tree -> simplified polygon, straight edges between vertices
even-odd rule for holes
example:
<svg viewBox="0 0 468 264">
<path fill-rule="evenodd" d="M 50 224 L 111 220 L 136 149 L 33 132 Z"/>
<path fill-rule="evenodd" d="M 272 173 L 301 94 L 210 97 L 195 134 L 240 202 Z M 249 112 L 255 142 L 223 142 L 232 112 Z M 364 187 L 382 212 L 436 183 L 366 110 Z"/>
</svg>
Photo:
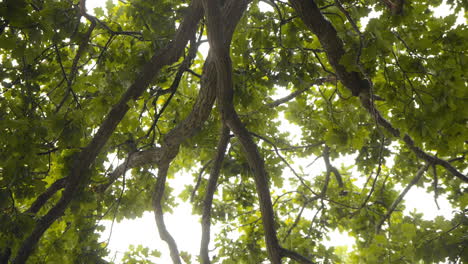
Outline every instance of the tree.
<svg viewBox="0 0 468 264">
<path fill-rule="evenodd" d="M 449 1 L 453 14 L 440 18 L 434 16 L 430 8 L 439 5 L 442 1 L 382 1 L 266 0 L 261 3 L 270 7 L 266 12 L 255 0 L 160 0 L 107 1 L 105 10 L 97 8 L 94 16 L 87 12 L 85 0 L 7 0 L 0 3 L 0 60 L 1 64 L 0 123 L 0 263 L 106 263 L 107 248 L 99 240 L 100 220 L 134 218 L 153 210 L 160 236 L 168 244 L 173 263 L 262 263 L 268 259 L 272 263 L 409 263 L 468 262 L 467 122 L 468 94 L 466 72 L 467 24 L 455 24 L 458 12 L 464 7 L 464 1 Z M 190 256 L 178 250 L 177 244 L 165 227 L 164 212 L 171 210 L 180 199 L 192 201 L 194 214 L 200 214 L 203 234 L 199 256 Z M 403 214 L 405 195 L 412 186 L 424 188 L 433 195 L 446 197 L 454 209 L 453 217 L 424 220 L 419 213 Z M 329 230 L 344 230 L 357 239 L 356 247 L 348 255 L 320 243 Z M 291 142 L 289 135 L 278 128 L 281 116 L 301 128 L 300 142 Z M 294 161 L 298 159 L 323 160 L 326 169 L 308 174 Z M 182 173 L 193 175 L 182 192 L 176 192 L 166 182 L 167 177 L 181 177 Z M 148 248 L 136 247 L 126 254 L 127 263 L 137 263 L 136 256 L 149 256 Z M 210 225 L 221 223 L 225 226 L 210 245 Z M 354 167 L 339 167 L 339 157 L 355 157 Z M 205 60 L 198 50 L 199 44 L 208 41 L 211 48 Z M 382 13 L 363 27 L 363 20 L 372 11 Z M 280 88 L 291 94 L 277 100 L 271 99 Z M 122 162 L 116 166 L 110 165 L 115 158 Z M 230 239 L 232 231 L 239 235 L 238 239 Z M 217 255 L 208 253 L 215 246 Z"/>
</svg>

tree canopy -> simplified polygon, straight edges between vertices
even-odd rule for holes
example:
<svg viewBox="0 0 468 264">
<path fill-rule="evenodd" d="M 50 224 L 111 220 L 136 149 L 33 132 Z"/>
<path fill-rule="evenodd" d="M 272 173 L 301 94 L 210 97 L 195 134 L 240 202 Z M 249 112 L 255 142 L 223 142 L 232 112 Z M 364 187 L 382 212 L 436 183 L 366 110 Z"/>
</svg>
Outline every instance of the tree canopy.
<svg viewBox="0 0 468 264">
<path fill-rule="evenodd" d="M 109 263 L 107 246 L 100 239 L 101 221 L 134 218 L 153 210 L 159 235 L 168 245 L 173 263 L 180 263 L 468 263 L 468 192 L 467 188 L 468 114 L 467 63 L 468 35 L 466 23 L 455 23 L 467 1 L 448 0 L 452 12 L 444 17 L 435 17 L 432 9 L 443 1 L 365 0 L 361 1 L 339 0 L 143 0 L 107 1 L 104 8 L 95 8 L 93 15 L 87 11 L 85 0 L 3 0 L 0 6 L 0 263 Z M 198 257 L 180 252 L 164 221 L 164 212 L 169 212 L 181 201 L 190 201 L 194 215 L 200 216 L 202 235 Z M 453 209 L 452 218 L 423 219 L 421 212 L 404 213 L 406 193 L 415 185 L 434 195 L 434 200 L 420 203 L 437 203 L 438 197 L 447 198 Z M 350 252 L 323 245 L 322 241 L 330 230 L 344 231 L 357 240 Z M 133 247 L 124 257 L 126 263 L 150 263 L 149 256 L 159 256 L 144 246 Z M 279 126 L 283 119 L 299 128 L 297 141 Z M 185 190 L 176 190 L 165 180 L 185 176 Z M 310 171 L 302 164 L 323 163 L 323 169 Z M 199 51 L 199 46 L 208 41 L 210 49 L 206 56 Z M 354 159 L 353 166 L 341 166 L 342 157 Z M 220 226 L 220 231 L 213 235 L 211 225 Z"/>
</svg>

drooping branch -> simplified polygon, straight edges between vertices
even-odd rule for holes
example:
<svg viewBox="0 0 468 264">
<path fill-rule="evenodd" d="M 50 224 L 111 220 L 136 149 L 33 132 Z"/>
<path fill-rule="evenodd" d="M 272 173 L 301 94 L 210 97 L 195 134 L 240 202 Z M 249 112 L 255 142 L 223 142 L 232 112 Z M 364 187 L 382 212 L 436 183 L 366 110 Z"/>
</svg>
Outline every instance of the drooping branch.
<svg viewBox="0 0 468 264">
<path fill-rule="evenodd" d="M 295 220 L 282 239 L 283 244 L 292 232 L 294 228 L 295 229 L 299 223 L 302 217 L 302 215 L 304 211 L 307 206 L 312 200 L 313 199 L 306 199 L 306 200 L 303 205 L 302 205 L 300 210 L 298 214 L 295 219 Z"/>
<path fill-rule="evenodd" d="M 203 202 L 202 225 L 202 236 L 201 240 L 200 253 L 201 259 L 203 264 L 209 264 L 211 263 L 208 252 L 208 247 L 210 239 L 211 215 L 211 210 L 214 193 L 215 193 L 220 172 L 225 155 L 226 149 L 230 138 L 229 133 L 229 129 L 223 125 L 221 136 L 218 143 L 216 155 L 214 159 L 212 169 L 211 167 L 210 175 L 206 189 L 205 197 Z"/>
<path fill-rule="evenodd" d="M 302 89 L 294 92 L 286 96 L 276 100 L 266 105 L 268 107 L 275 107 L 287 102 L 295 98 L 306 91 L 310 90 L 310 88 L 314 85 L 321 85 L 325 83 L 335 82 L 336 80 L 335 76 L 327 76 L 329 77 L 315 79 L 312 83 L 308 84 L 307 83 L 307 88 Z"/>
<path fill-rule="evenodd" d="M 174 62 L 181 56 L 188 41 L 195 32 L 199 21 L 202 15 L 202 11 L 197 1 L 193 1 L 186 13 L 173 41 L 169 43 L 166 47 L 156 53 L 149 62 L 145 64 L 140 75 L 132 85 L 127 90 L 113 107 L 106 117 L 95 135 L 90 142 L 79 154 L 73 165 L 69 174 L 65 189 L 59 201 L 42 217 L 37 222 L 31 234 L 24 240 L 12 262 L 15 264 L 22 264 L 26 262 L 42 235 L 50 226 L 54 222 L 62 215 L 74 197 L 76 192 L 86 183 L 88 175 L 88 171 L 97 156 L 104 146 L 115 129 L 129 109 L 128 102 L 132 100 L 136 100 L 144 91 L 162 67 L 170 64 Z"/>
<path fill-rule="evenodd" d="M 385 221 L 389 218 L 396 208 L 400 203 L 411 188 L 413 186 L 419 181 L 429 167 L 429 164 L 426 164 L 419 169 L 415 176 L 411 181 L 400 194 L 397 198 L 392 204 L 385 215 L 384 216 L 380 221 L 376 227 L 377 233 L 381 228 L 381 227 Z"/>
<path fill-rule="evenodd" d="M 306 149 L 315 148 L 320 146 L 324 144 L 326 142 L 322 141 L 318 141 L 320 142 L 310 144 L 294 146 L 285 147 L 281 148 L 278 148 L 278 151 L 295 151 L 301 149 Z M 318 158 L 322 157 L 320 156 L 316 157 Z M 308 165 L 309 166 L 313 164 Z M 274 149 L 273 150 L 274 152 Z"/>
<path fill-rule="evenodd" d="M 167 107 L 171 101 L 176 92 L 178 88 L 183 75 L 186 71 L 191 65 L 197 53 L 199 46 L 200 42 L 195 40 L 195 36 L 191 41 L 191 45 L 188 54 L 184 59 L 179 67 L 172 83 L 169 89 L 165 90 L 159 90 L 157 97 L 164 93 L 171 93 L 160 110 L 155 116 L 153 122 L 146 135 L 147 138 L 153 132 L 153 142 L 155 135 L 154 129 L 157 123 Z M 199 38 L 201 38 L 203 32 L 200 32 Z M 203 30 L 203 28 L 200 29 Z"/>
<path fill-rule="evenodd" d="M 265 137 L 254 133 L 252 132 L 250 132 L 250 134 L 256 137 L 261 139 L 266 142 L 272 146 L 273 146 L 275 152 L 278 157 L 283 161 L 293 174 L 299 180 L 303 186 L 309 190 L 310 192 L 316 196 L 320 195 L 318 194 L 305 182 L 304 178 L 300 175 L 296 171 L 286 159 L 280 154 L 279 149 L 274 143 Z M 322 144 L 321 142 L 320 145 Z"/>
<path fill-rule="evenodd" d="M 376 189 L 377 184 L 379 176 L 380 176 L 382 169 L 383 158 L 382 158 L 384 147 L 384 138 L 382 138 L 382 141 L 380 145 L 379 156 L 379 161 L 376 173 L 372 183 L 371 188 L 366 197 L 358 209 L 350 215 L 350 218 L 358 214 L 360 210 L 366 206 L 372 195 Z M 362 193 L 364 193 L 367 185 L 371 179 L 373 174 L 373 172 L 371 172 L 371 173 L 368 177 L 362 189 Z"/>
<path fill-rule="evenodd" d="M 171 257 L 174 264 L 182 264 L 176 242 L 168 231 L 165 224 L 164 219 L 164 214 L 161 203 L 164 193 L 166 180 L 169 167 L 168 161 L 166 164 L 159 164 L 157 181 L 154 187 L 152 195 L 152 200 L 154 213 L 156 222 L 159 232 L 161 239 L 167 243 L 169 247 Z"/>
<path fill-rule="evenodd" d="M 374 97 L 371 90 L 371 82 L 361 77 L 360 73 L 347 71 L 345 67 L 339 63 L 345 52 L 343 46 L 343 42 L 338 36 L 337 32 L 333 26 L 322 14 L 313 0 L 290 0 L 293 7 L 307 27 L 317 36 L 321 44 L 325 49 L 329 62 L 334 69 L 338 77 L 345 87 L 351 91 L 354 96 L 359 96 L 363 107 L 370 113 L 378 125 L 383 127 L 394 136 L 400 138 L 401 132 L 388 121 L 382 115 L 376 108 L 374 104 Z M 468 182 L 468 176 L 463 174 L 448 162 L 427 153 L 415 145 L 413 140 L 409 135 L 405 134 L 403 140 L 408 148 L 412 150 L 418 157 L 423 159 L 428 163 L 440 165 L 455 176 L 465 182 Z"/>
<path fill-rule="evenodd" d="M 437 199 L 439 195 L 438 190 L 438 181 L 437 170 L 435 165 L 432 165 L 432 172 L 434 180 L 433 183 L 434 197 L 434 201 L 438 210 L 440 210 L 440 207 L 438 203 Z"/>
</svg>

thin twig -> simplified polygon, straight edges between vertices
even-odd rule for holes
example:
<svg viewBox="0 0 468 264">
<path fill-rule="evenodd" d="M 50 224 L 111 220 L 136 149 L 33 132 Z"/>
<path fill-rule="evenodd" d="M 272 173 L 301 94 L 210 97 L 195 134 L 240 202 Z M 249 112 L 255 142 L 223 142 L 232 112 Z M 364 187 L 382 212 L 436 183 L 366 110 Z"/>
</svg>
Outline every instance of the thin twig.
<svg viewBox="0 0 468 264">
<path fill-rule="evenodd" d="M 429 166 L 429 164 L 426 164 L 419 169 L 415 176 L 411 181 L 400 194 L 390 207 L 387 212 L 377 225 L 376 227 L 377 233 L 380 231 L 381 227 L 383 224 L 390 216 L 395 210 L 396 208 L 400 203 L 411 188 L 413 185 L 417 184 Z"/>
<path fill-rule="evenodd" d="M 198 175 L 196 183 L 190 197 L 190 201 L 193 202 L 195 195 L 200 185 L 202 177 L 204 172 L 213 161 L 213 158 L 203 165 L 203 166 L 200 170 L 199 174 Z"/>
</svg>

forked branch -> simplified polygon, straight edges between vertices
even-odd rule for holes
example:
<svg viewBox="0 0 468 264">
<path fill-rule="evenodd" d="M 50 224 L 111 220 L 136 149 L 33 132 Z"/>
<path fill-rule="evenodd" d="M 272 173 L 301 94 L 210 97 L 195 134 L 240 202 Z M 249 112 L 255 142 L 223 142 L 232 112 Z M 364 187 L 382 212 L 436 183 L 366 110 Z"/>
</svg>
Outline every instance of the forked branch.
<svg viewBox="0 0 468 264">
<path fill-rule="evenodd" d="M 267 250 L 270 261 L 274 264 L 281 264 L 281 260 L 283 256 L 283 250 L 280 246 L 277 238 L 274 214 L 268 182 L 268 177 L 263 160 L 258 151 L 257 146 L 252 139 L 248 131 L 238 116 L 233 105 L 233 94 L 232 67 L 229 48 L 231 42 L 224 42 L 224 32 L 221 25 L 223 21 L 220 15 L 219 4 L 218 0 L 203 0 L 203 5 L 207 21 L 208 37 L 210 48 L 213 53 L 216 68 L 217 78 L 217 101 L 220 107 L 221 116 L 223 121 L 233 132 L 240 142 L 254 176 L 256 190 L 258 195 Z"/>
</svg>

